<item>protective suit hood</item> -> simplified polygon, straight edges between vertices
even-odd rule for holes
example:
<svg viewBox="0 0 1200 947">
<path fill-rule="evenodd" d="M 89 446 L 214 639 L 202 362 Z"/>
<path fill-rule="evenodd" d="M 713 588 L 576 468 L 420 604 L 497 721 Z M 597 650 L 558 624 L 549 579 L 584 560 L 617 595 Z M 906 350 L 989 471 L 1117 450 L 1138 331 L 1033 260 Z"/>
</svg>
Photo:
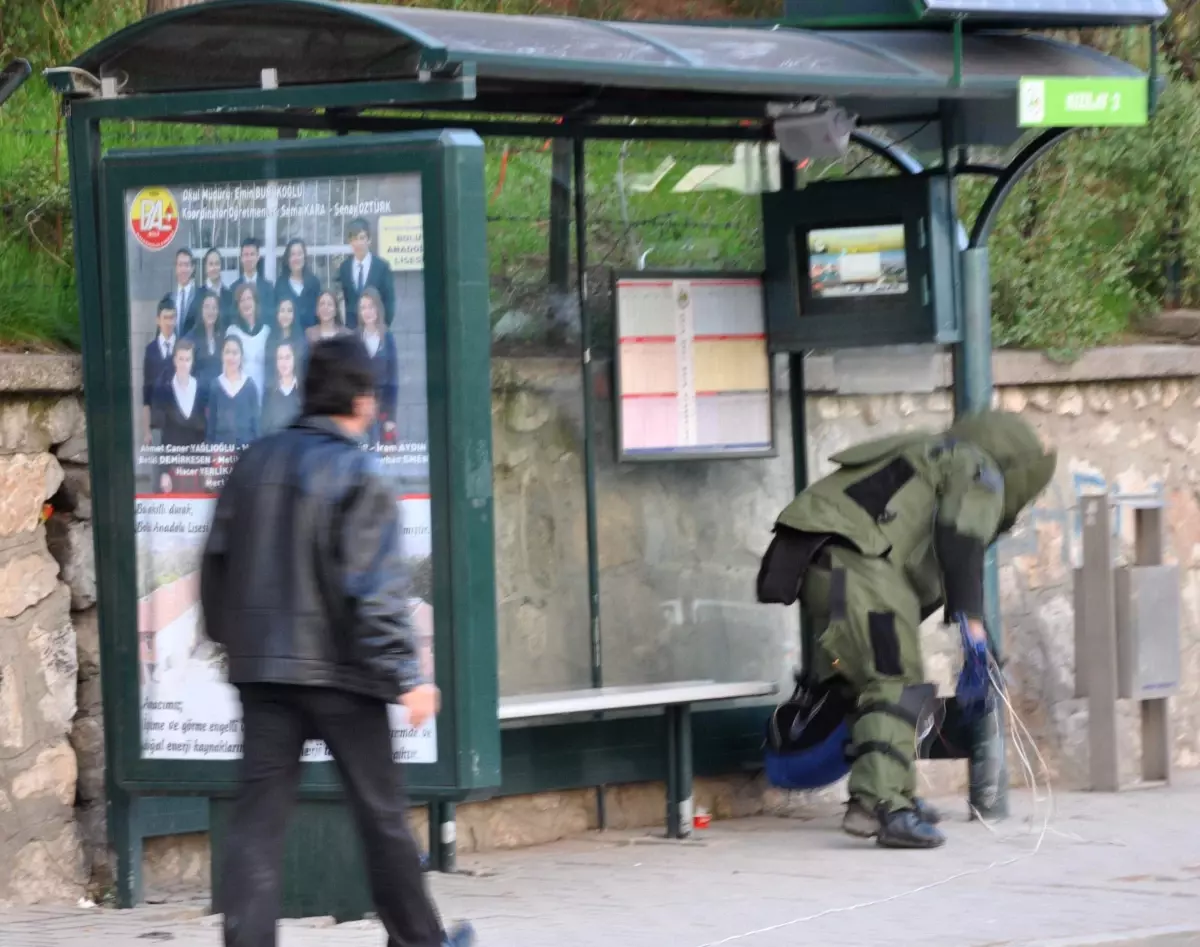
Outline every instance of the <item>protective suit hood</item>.
<svg viewBox="0 0 1200 947">
<path fill-rule="evenodd" d="M 1032 503 L 1051 481 L 1056 467 L 1057 451 L 1044 447 L 1038 435 L 1026 421 L 1016 414 L 1000 411 L 985 411 L 962 417 L 948 429 L 947 435 L 955 440 L 969 443 L 983 451 L 995 461 L 1004 478 L 1004 517 L 998 533 L 1004 533 L 1011 529 L 1022 509 Z"/>
</svg>

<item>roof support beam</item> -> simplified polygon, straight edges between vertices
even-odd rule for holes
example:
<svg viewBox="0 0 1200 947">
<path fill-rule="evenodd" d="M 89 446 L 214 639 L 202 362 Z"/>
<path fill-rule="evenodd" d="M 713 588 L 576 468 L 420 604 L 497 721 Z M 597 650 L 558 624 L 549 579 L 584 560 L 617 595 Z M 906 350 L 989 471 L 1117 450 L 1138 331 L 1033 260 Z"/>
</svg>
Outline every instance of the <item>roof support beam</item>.
<svg viewBox="0 0 1200 947">
<path fill-rule="evenodd" d="M 361 107 L 364 102 L 398 106 L 417 106 L 429 103 L 469 102 L 476 97 L 474 66 L 468 63 L 457 66 L 454 75 L 411 80 L 373 81 L 264 89 L 258 88 L 225 90 L 219 93 L 221 105 L 218 111 L 213 111 L 214 91 L 179 92 L 98 98 L 71 97 L 66 100 L 71 110 L 92 120 L 111 119 L 134 120 L 182 120 L 190 116 L 213 116 L 226 112 L 244 117 L 262 109 L 287 109 Z"/>
<path fill-rule="evenodd" d="M 1040 134 L 1018 154 L 997 179 L 984 202 L 973 227 L 969 245 L 971 249 L 986 247 L 1000 211 L 1007 198 L 1015 186 L 1050 149 L 1072 130 L 1065 128 L 1050 128 Z"/>
</svg>

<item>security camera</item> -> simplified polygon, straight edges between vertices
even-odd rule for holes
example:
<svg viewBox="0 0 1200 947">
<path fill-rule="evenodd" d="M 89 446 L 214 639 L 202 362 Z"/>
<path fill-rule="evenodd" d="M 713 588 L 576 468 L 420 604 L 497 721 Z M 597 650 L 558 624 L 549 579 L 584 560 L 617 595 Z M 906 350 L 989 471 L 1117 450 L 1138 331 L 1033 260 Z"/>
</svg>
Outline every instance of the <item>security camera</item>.
<svg viewBox="0 0 1200 947">
<path fill-rule="evenodd" d="M 857 119 L 841 108 L 834 107 L 805 113 L 792 112 L 778 115 L 773 122 L 774 135 L 787 158 L 794 162 L 810 159 L 839 158 L 846 154 Z"/>
</svg>

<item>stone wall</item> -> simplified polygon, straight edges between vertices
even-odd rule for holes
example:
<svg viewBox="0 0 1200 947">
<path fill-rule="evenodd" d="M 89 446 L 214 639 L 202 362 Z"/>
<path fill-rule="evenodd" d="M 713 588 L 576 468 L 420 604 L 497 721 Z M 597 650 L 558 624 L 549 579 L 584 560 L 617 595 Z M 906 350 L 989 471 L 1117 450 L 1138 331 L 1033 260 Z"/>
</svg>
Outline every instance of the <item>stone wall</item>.
<svg viewBox="0 0 1200 947">
<path fill-rule="evenodd" d="M 99 682 L 88 477 L 79 365 L 76 359 L 24 359 L 0 355 L 0 904 L 74 900 L 81 896 L 90 873 L 77 803 L 86 817 L 89 805 L 102 797 L 103 759 L 93 734 L 98 732 L 99 701 L 91 686 Z"/>
<path fill-rule="evenodd" d="M 73 360 L 0 359 L 0 901 L 73 900 L 107 873 L 103 812 L 103 754 L 88 482 L 77 364 Z M 1169 554 L 1182 568 L 1184 689 L 1172 702 L 1178 765 L 1200 763 L 1200 352 L 1176 346 L 1095 351 L 1071 366 L 1058 366 L 1037 355 L 998 353 L 996 403 L 1023 413 L 1061 452 L 1054 484 L 999 548 L 1009 672 L 1016 703 L 1061 786 L 1080 786 L 1086 778 L 1086 704 L 1075 699 L 1071 570 L 1079 555 L 1078 496 L 1097 490 L 1111 492 L 1121 513 L 1123 549 L 1133 535 L 1127 500 L 1132 494 L 1159 493 L 1170 504 Z M 792 493 L 788 377 L 779 372 L 776 426 L 779 456 L 768 460 L 618 465 L 613 458 L 610 391 L 598 381 L 597 476 L 604 682 L 625 684 L 692 677 L 787 679 L 799 656 L 794 611 L 754 603 L 753 581 L 773 518 Z M 579 365 L 560 359 L 495 360 L 493 409 L 501 692 L 511 694 L 586 685 L 590 675 Z M 942 353 L 912 349 L 809 357 L 805 374 L 810 471 L 818 477 L 834 451 L 854 441 L 912 427 L 941 428 L 951 420 L 950 363 Z M 548 841 L 595 827 L 593 794 L 572 791 L 459 806 L 459 842 L 462 852 Z M 814 799 L 785 798 L 743 775 L 697 782 L 695 801 L 719 818 L 835 803 L 837 790 Z M 147 845 L 147 882 L 161 888 L 200 880 L 208 869 L 205 838 L 157 839 Z M 662 818 L 662 786 L 644 785 L 611 788 L 607 808 L 613 828 L 657 825 Z M 925 629 L 929 676 L 948 686 L 957 663 L 954 637 L 932 620 Z M 937 790 L 961 789 L 966 770 L 961 764 L 926 765 L 925 778 Z M 1124 750 L 1128 780 L 1135 780 L 1138 728 L 1127 706 Z"/>
</svg>

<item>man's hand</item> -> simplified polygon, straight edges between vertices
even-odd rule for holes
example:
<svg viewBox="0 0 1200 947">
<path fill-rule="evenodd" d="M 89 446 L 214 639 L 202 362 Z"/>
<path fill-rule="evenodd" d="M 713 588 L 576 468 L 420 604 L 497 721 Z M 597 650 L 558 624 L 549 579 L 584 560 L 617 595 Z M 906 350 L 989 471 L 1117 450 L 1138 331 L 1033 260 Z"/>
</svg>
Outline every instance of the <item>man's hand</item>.
<svg viewBox="0 0 1200 947">
<path fill-rule="evenodd" d="M 988 637 L 984 623 L 978 619 L 969 619 L 967 625 L 969 634 L 974 641 L 984 643 L 988 643 Z"/>
<path fill-rule="evenodd" d="M 412 689 L 400 697 L 398 703 L 407 710 L 410 724 L 415 728 L 420 728 L 431 717 L 437 714 L 440 710 L 440 691 L 435 685 L 425 684 Z"/>
</svg>

